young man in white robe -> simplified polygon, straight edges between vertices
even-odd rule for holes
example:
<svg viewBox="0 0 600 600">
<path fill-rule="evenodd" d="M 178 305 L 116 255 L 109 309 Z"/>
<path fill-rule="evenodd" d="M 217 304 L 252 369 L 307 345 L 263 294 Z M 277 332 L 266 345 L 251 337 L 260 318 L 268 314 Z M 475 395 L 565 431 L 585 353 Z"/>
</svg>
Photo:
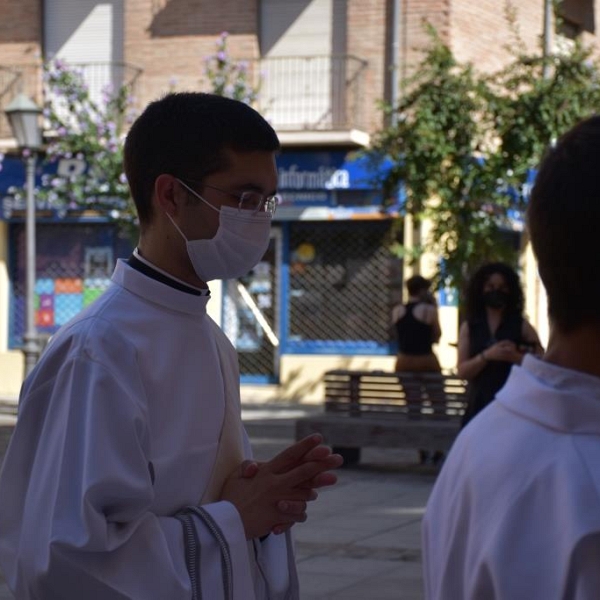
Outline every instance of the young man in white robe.
<svg viewBox="0 0 600 600">
<path fill-rule="evenodd" d="M 41 360 L 22 386 L 18 420 L 0 475 L 0 567 L 18 600 L 120 599 L 154 600 L 200 599 L 255 600 L 300 598 L 289 528 L 306 519 L 307 502 L 316 499 L 315 488 L 336 483 L 332 470 L 342 463 L 316 436 L 304 439 L 267 463 L 252 463 L 249 444 L 241 422 L 238 367 L 235 350 L 206 312 L 209 280 L 241 277 L 260 260 L 268 245 L 271 220 L 276 204 L 278 138 L 272 128 L 255 110 L 240 102 L 208 94 L 171 94 L 149 105 L 132 126 L 125 143 L 125 170 L 140 222 L 139 244 L 130 259 L 118 261 L 109 291 L 54 335 Z"/>
<path fill-rule="evenodd" d="M 600 117 L 593 117 L 572 128 L 548 153 L 539 169 L 528 209 L 528 227 L 541 277 L 547 292 L 551 333 L 547 351 L 542 359 L 528 354 L 520 367 L 514 365 L 508 380 L 493 402 L 462 431 L 451 450 L 428 501 L 423 527 L 423 550 L 425 593 L 427 600 L 530 600 L 534 599 L 591 600 L 600 597 L 600 261 L 597 250 L 600 236 Z"/>
</svg>

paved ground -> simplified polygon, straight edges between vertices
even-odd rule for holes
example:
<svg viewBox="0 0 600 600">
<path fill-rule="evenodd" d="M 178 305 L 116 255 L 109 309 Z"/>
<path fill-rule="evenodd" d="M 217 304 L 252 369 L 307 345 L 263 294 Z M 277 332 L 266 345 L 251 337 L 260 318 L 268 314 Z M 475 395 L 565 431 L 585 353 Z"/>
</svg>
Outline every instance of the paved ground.
<svg viewBox="0 0 600 600">
<path fill-rule="evenodd" d="M 421 572 L 420 525 L 425 505 L 437 472 L 433 467 L 424 467 L 416 464 L 417 452 L 383 449 L 365 449 L 359 466 L 340 470 L 338 485 L 321 491 L 319 499 L 309 508 L 309 521 L 295 528 L 296 549 L 303 600 L 419 600 L 423 598 Z M 258 459 L 269 458 L 293 440 L 293 419 L 299 416 L 296 409 L 270 411 L 262 407 L 246 407 L 244 418 Z"/>
<path fill-rule="evenodd" d="M 303 600 L 422 600 L 420 540 L 420 524 L 426 501 L 437 473 L 432 467 L 421 467 L 416 464 L 416 452 L 366 449 L 359 466 L 340 470 L 338 485 L 321 492 L 319 500 L 311 505 L 307 522 L 295 528 L 297 557 Z M 248 406 L 244 411 L 244 419 L 258 460 L 270 458 L 293 440 L 293 422 L 306 410 L 293 407 Z M 0 427 L 0 457 L 4 454 L 10 431 L 8 427 Z M 12 596 L 0 576 L 0 600 L 13 600 Z"/>
</svg>

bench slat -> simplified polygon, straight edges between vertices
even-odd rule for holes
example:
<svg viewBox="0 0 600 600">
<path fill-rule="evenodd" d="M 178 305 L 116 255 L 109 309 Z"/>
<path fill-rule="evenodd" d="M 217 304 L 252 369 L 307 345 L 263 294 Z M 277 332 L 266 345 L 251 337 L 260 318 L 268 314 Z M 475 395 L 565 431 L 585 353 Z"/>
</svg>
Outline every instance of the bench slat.
<svg viewBox="0 0 600 600">
<path fill-rule="evenodd" d="M 435 373 L 419 373 L 371 371 L 354 371 L 337 369 L 324 374 L 325 393 L 324 412 L 320 415 L 307 416 L 296 421 L 296 440 L 315 432 L 321 433 L 327 443 L 344 451 L 349 463 L 359 461 L 361 447 L 372 446 L 425 449 L 446 451 L 450 447 L 460 428 L 460 419 L 466 407 L 466 383 L 454 375 Z"/>
</svg>

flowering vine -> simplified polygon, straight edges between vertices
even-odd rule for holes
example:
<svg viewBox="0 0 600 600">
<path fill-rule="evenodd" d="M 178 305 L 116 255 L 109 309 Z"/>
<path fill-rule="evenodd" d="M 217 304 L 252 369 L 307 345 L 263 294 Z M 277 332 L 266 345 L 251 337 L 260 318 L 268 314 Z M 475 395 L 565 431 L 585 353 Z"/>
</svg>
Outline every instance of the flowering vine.
<svg viewBox="0 0 600 600">
<path fill-rule="evenodd" d="M 45 102 L 43 112 L 48 141 L 42 167 L 41 185 L 36 188 L 36 202 L 40 205 L 64 215 L 69 210 L 93 210 L 116 220 L 126 226 L 134 223 L 135 216 L 123 167 L 123 148 L 124 130 L 133 120 L 135 114 L 132 108 L 133 100 L 128 86 L 124 84 L 116 89 L 107 86 L 98 94 L 93 94 L 86 81 L 83 70 L 55 59 L 44 66 L 43 80 Z M 9 190 L 17 201 L 21 200 L 26 191 L 21 188 Z"/>
<path fill-rule="evenodd" d="M 251 81 L 251 74 L 248 63 L 244 61 L 235 62 L 230 56 L 227 49 L 227 41 L 229 34 L 226 32 L 222 32 L 216 42 L 216 52 L 204 58 L 204 74 L 210 83 L 213 93 L 241 101 L 251 106 L 257 99 L 259 93 L 260 85 L 254 86 Z"/>
</svg>

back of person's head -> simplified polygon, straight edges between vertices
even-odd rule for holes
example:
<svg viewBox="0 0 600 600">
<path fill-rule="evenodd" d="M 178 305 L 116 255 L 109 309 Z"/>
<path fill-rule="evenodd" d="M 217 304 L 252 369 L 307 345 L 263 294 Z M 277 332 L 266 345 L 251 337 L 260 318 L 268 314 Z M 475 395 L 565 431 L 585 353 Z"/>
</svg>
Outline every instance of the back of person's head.
<svg viewBox="0 0 600 600">
<path fill-rule="evenodd" d="M 408 292 L 410 296 L 417 296 L 424 292 L 428 291 L 430 287 L 431 283 L 429 280 L 419 275 L 416 275 L 409 278 L 406 282 L 406 287 Z"/>
<path fill-rule="evenodd" d="M 152 197 L 155 180 L 160 174 L 169 174 L 184 179 L 201 180 L 208 175 L 227 167 L 227 151 L 244 152 L 262 151 L 275 152 L 280 148 L 276 133 L 266 120 L 254 109 L 242 102 L 213 94 L 194 92 L 169 94 L 149 104 L 133 124 L 126 138 L 124 150 L 124 169 L 142 228 L 152 220 Z"/>
<path fill-rule="evenodd" d="M 547 291 L 549 316 L 557 327 L 565 331 L 576 329 L 588 323 L 600 323 L 600 261 L 598 257 L 598 245 L 600 237 L 600 116 L 595 116 L 580 123 L 567 132 L 545 156 L 537 173 L 527 212 L 528 227 L 534 252 L 537 258 L 539 273 Z"/>
<path fill-rule="evenodd" d="M 483 265 L 476 270 L 469 280 L 466 293 L 466 305 L 465 309 L 467 320 L 482 318 L 485 314 L 486 304 L 485 306 L 484 288 L 487 281 L 495 274 L 501 275 L 506 283 L 508 295 L 504 313 L 518 315 L 522 314 L 524 307 L 524 298 L 518 275 L 512 267 L 505 263 L 501 262 L 491 262 Z"/>
</svg>

